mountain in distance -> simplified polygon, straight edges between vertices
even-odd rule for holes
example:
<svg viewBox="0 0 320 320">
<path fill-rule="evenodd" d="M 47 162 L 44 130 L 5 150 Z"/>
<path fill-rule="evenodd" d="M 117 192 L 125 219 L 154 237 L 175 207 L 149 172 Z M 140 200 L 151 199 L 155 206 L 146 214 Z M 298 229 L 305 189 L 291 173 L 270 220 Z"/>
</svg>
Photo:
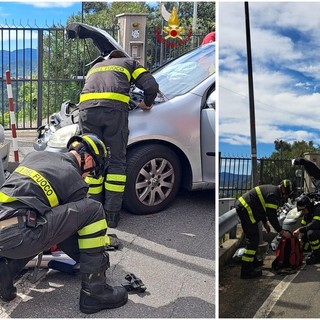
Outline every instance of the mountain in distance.
<svg viewBox="0 0 320 320">
<path fill-rule="evenodd" d="M 0 76 L 5 79 L 5 72 L 10 69 L 11 78 L 20 78 L 24 76 L 27 78 L 33 74 L 37 72 L 37 68 L 38 58 L 37 49 L 26 48 L 24 49 L 20 49 L 11 51 L 5 50 L 0 50 L 0 69 L 4 73 Z"/>
<path fill-rule="evenodd" d="M 220 188 L 223 187 L 236 188 L 241 189 L 245 189 L 250 181 L 251 179 L 251 175 L 236 174 L 227 172 L 221 172 L 220 175 L 220 180 L 219 182 Z"/>
</svg>

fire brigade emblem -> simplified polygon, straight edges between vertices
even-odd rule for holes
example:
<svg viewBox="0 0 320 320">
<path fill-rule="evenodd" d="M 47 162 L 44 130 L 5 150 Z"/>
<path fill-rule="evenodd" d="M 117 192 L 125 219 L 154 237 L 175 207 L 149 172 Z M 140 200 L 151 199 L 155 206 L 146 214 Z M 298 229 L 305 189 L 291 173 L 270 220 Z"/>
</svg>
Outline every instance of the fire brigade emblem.
<svg viewBox="0 0 320 320">
<path fill-rule="evenodd" d="M 173 7 L 170 18 L 169 18 L 168 22 L 168 26 L 163 27 L 163 31 L 168 35 L 164 37 L 166 38 L 164 39 L 173 38 L 178 38 L 182 40 L 182 37 L 179 35 L 184 32 L 184 27 L 180 27 L 180 20 L 179 22 L 177 11 L 175 7 Z"/>
</svg>

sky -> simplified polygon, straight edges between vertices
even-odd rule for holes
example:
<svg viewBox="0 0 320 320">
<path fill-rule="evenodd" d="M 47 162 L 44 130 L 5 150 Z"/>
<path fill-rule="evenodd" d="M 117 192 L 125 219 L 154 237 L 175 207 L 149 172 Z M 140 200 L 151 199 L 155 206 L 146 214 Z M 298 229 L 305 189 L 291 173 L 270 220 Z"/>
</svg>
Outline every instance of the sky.
<svg viewBox="0 0 320 320">
<path fill-rule="evenodd" d="M 316 146 L 320 144 L 319 128 L 320 124 L 320 2 L 249 2 L 249 9 L 252 57 L 254 99 L 257 149 L 257 157 L 270 156 L 274 150 L 274 141 L 278 139 L 288 142 L 299 141 L 313 141 Z M 248 91 L 247 56 L 244 2 L 219 2 L 218 38 L 219 44 L 219 100 L 218 104 L 219 114 L 219 150 L 223 156 L 251 156 L 250 121 Z"/>
<path fill-rule="evenodd" d="M 0 25 L 7 25 L 12 26 L 13 24 L 17 26 L 24 26 L 28 24 L 32 27 L 36 25 L 39 27 L 51 26 L 53 23 L 65 25 L 68 17 L 81 11 L 81 2 L 55 1 L 30 1 L 10 2 L 0 1 Z"/>
</svg>

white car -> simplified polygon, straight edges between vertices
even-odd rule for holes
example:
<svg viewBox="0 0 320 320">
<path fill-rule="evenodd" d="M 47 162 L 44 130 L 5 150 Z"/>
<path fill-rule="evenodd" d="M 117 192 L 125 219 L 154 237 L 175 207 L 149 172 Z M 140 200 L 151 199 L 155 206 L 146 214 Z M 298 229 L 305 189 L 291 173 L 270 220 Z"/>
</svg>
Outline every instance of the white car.
<svg viewBox="0 0 320 320">
<path fill-rule="evenodd" d="M 159 84 L 160 91 L 151 111 L 143 111 L 139 109 L 135 109 L 129 112 L 129 139 L 127 151 L 127 182 L 125 190 L 123 205 L 127 210 L 135 214 L 147 214 L 159 212 L 166 207 L 173 201 L 181 187 L 191 190 L 202 189 L 214 189 L 215 185 L 215 60 L 215 43 L 209 43 L 193 50 L 173 60 L 156 70 L 153 74 Z M 110 35 L 101 29 L 78 23 L 73 30 L 72 38 L 93 38 L 95 44 L 102 53 L 113 47 L 119 49 Z M 73 135 L 79 133 L 77 124 L 72 124 L 55 131 L 48 139 L 46 150 L 55 151 L 65 151 L 67 141 Z"/>
</svg>

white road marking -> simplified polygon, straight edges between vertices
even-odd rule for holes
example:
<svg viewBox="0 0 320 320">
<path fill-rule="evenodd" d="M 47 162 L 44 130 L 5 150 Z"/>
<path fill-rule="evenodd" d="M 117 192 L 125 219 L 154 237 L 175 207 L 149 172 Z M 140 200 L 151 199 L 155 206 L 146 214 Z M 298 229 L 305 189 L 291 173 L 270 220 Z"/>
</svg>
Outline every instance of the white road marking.
<svg viewBox="0 0 320 320">
<path fill-rule="evenodd" d="M 284 292 L 299 273 L 301 271 L 299 270 L 298 269 L 297 273 L 288 275 L 277 285 L 273 291 L 265 301 L 258 311 L 256 313 L 253 318 L 267 318 L 269 314 L 272 310 L 273 308 Z"/>
</svg>

